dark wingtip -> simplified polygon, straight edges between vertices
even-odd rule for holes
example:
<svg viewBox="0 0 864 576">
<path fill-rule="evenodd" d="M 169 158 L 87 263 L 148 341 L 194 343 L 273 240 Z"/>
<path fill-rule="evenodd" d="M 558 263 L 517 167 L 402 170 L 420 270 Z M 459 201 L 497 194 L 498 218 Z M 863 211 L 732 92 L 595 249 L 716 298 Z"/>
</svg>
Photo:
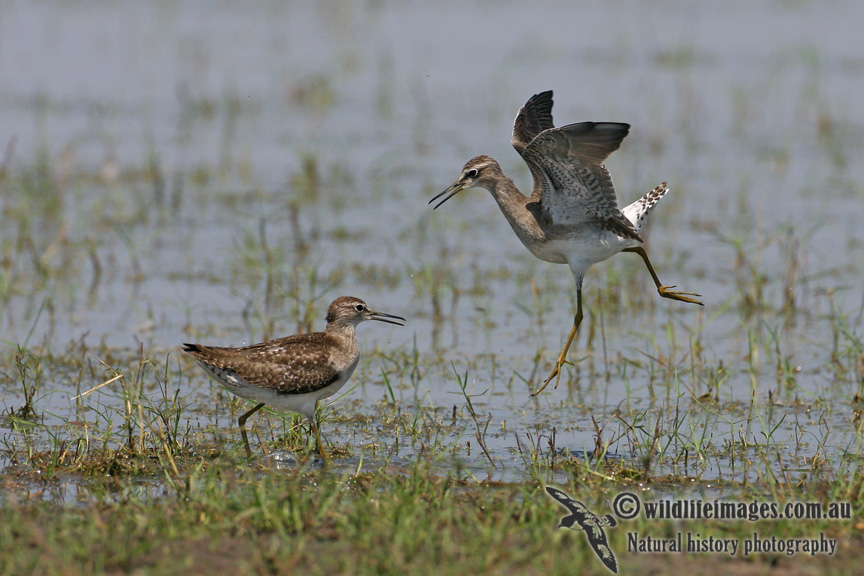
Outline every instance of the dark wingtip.
<svg viewBox="0 0 864 576">
<path fill-rule="evenodd" d="M 198 344 L 184 343 L 183 344 L 183 349 L 181 349 L 185 352 L 200 352 L 200 347 Z"/>
<path fill-rule="evenodd" d="M 536 104 L 542 101 L 552 101 L 553 97 L 553 90 L 547 90 L 534 94 L 528 101 L 528 103 Z"/>
</svg>

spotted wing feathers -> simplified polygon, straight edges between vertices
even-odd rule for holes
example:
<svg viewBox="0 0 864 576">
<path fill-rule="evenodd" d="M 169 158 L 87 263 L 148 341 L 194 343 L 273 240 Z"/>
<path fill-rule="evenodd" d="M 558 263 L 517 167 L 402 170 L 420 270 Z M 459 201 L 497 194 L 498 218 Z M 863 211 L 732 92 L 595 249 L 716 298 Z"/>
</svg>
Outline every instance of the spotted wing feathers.
<svg viewBox="0 0 864 576">
<path fill-rule="evenodd" d="M 629 124 L 604 122 L 584 122 L 546 130 L 537 135 L 523 151 L 523 157 L 534 175 L 540 179 L 539 210 L 551 224 L 571 225 L 582 223 L 596 223 L 620 236 L 642 241 L 641 237 L 632 224 L 619 209 L 616 194 L 611 177 L 603 162 L 610 154 L 619 148 L 622 141 L 629 131 Z"/>
<path fill-rule="evenodd" d="M 285 394 L 300 394 L 314 392 L 336 381 L 340 375 L 330 364 L 330 351 L 333 346 L 326 333 L 314 333 L 287 337 L 241 348 L 228 348 L 205 346 L 197 344 L 184 344 L 184 350 L 196 358 L 201 365 L 228 387 L 232 386 L 232 377 L 258 387 L 272 389 Z"/>
</svg>

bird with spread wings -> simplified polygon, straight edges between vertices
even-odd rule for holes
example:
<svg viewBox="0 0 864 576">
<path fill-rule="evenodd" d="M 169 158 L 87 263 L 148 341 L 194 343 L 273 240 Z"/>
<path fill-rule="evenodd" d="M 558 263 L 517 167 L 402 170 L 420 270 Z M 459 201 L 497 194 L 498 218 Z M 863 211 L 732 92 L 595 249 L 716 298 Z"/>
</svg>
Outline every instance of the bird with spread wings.
<svg viewBox="0 0 864 576">
<path fill-rule="evenodd" d="M 584 531 L 591 546 L 600 559 L 608 569 L 617 574 L 617 561 L 609 546 L 603 526 L 615 527 L 618 523 L 611 514 L 601 517 L 589 511 L 583 503 L 573 499 L 564 492 L 553 487 L 546 487 L 547 493 L 568 509 L 571 513 L 560 520 L 558 528 L 580 529 Z"/>
</svg>

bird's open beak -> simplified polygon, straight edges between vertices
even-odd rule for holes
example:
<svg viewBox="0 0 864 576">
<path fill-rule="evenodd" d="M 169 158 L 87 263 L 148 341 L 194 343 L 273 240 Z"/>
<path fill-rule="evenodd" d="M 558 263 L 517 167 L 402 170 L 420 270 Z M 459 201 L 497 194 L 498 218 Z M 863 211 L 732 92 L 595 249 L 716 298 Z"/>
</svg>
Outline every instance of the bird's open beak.
<svg viewBox="0 0 864 576">
<path fill-rule="evenodd" d="M 433 209 L 434 210 L 438 208 L 464 188 L 464 183 L 456 182 L 448 188 L 435 196 L 428 202 L 431 204 L 443 196 L 445 196 L 444 199 L 434 206 Z"/>
<path fill-rule="evenodd" d="M 403 326 L 406 321 L 404 318 L 398 316 L 381 313 L 370 310 L 370 319 L 388 323 L 393 324 L 400 326 Z"/>
</svg>

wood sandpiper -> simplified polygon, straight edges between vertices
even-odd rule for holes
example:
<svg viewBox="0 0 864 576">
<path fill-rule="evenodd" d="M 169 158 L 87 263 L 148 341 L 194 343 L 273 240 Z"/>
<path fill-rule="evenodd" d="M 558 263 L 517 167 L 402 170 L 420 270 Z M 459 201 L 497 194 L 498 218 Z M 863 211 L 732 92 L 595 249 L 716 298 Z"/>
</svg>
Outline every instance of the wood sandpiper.
<svg viewBox="0 0 864 576">
<path fill-rule="evenodd" d="M 234 394 L 257 403 L 252 409 L 240 416 L 238 423 L 244 443 L 247 457 L 252 457 L 244 423 L 250 416 L 267 404 L 283 411 L 297 412 L 307 417 L 316 440 L 319 454 L 326 462 L 332 462 L 320 437 L 316 415 L 317 404 L 320 400 L 336 393 L 349 379 L 358 364 L 359 348 L 354 328 L 365 320 L 376 320 L 402 326 L 406 319 L 400 317 L 373 311 L 361 299 L 345 296 L 335 299 L 328 308 L 326 331 L 294 335 L 240 348 L 228 348 L 185 343 L 183 350 L 193 356 L 203 368 L 224 387 Z"/>
<path fill-rule="evenodd" d="M 602 162 L 619 147 L 629 130 L 629 124 L 608 122 L 582 122 L 555 128 L 552 117 L 552 90 L 535 95 L 520 109 L 515 120 L 511 143 L 529 167 L 534 183 L 531 197 L 525 197 L 502 171 L 498 163 L 490 156 L 477 156 L 466 163 L 455 183 L 430 200 L 430 204 L 443 197 L 434 207 L 436 209 L 463 189 L 479 187 L 489 191 L 517 236 L 533 255 L 544 261 L 569 265 L 576 284 L 577 306 L 573 327 L 550 375 L 533 395 L 539 394 L 553 378 L 560 379 L 560 371 L 583 317 L 581 293 L 584 276 L 591 265 L 607 259 L 619 252 L 635 252 L 644 261 L 661 297 L 701 305 L 696 293 L 672 291 L 676 287 L 662 285 L 649 260 L 639 233 L 652 209 L 668 190 L 665 182 L 632 204 L 620 210 L 610 174 Z"/>
</svg>

